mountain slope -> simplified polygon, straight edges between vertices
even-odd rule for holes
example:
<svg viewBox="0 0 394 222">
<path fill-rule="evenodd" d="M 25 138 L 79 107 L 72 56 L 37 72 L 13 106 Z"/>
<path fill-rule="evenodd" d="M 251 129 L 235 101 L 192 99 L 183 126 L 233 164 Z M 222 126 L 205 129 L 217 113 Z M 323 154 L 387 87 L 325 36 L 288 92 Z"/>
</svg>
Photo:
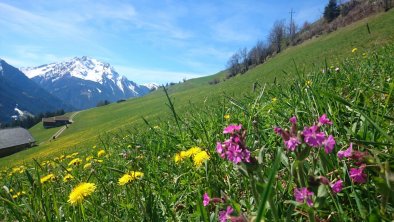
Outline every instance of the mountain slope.
<svg viewBox="0 0 394 222">
<path fill-rule="evenodd" d="M 125 76 L 120 76 L 110 64 L 101 62 L 95 59 L 84 56 L 80 58 L 76 57 L 68 61 L 50 64 L 32 68 L 21 68 L 23 72 L 42 87 L 52 94 L 79 109 L 83 109 L 95 107 L 99 101 L 107 100 L 112 102 L 123 99 L 140 96 L 150 92 L 150 88 L 140 85 L 128 80 Z"/>
<path fill-rule="evenodd" d="M 0 122 L 11 122 L 11 116 L 17 114 L 16 112 L 23 112 L 20 110 L 26 111 L 33 114 L 37 114 L 41 112 L 54 111 L 61 109 L 70 110 L 73 108 L 67 105 L 57 98 L 50 94 L 28 78 L 16 68 L 10 65 L 3 60 L 0 59 Z"/>
<path fill-rule="evenodd" d="M 389 28 L 394 22 L 394 10 L 366 19 L 327 35 L 313 39 L 295 47 L 290 48 L 266 62 L 243 74 L 222 82 L 216 85 L 209 85 L 209 81 L 216 78 L 223 79 L 225 75 L 225 70 L 215 75 L 189 80 L 184 83 L 169 88 L 170 97 L 174 99 L 175 108 L 179 114 L 188 111 L 198 112 L 204 105 L 214 105 L 224 100 L 224 95 L 238 99 L 242 99 L 246 95 L 253 93 L 252 88 L 254 82 L 258 82 L 262 86 L 275 81 L 285 87 L 287 81 L 291 81 L 296 75 L 295 61 L 299 70 L 307 72 L 313 68 L 325 68 L 325 57 L 328 64 L 336 64 L 338 59 L 343 59 L 350 56 L 354 56 L 351 51 L 355 47 L 359 48 L 357 53 L 367 52 L 373 48 L 380 47 L 382 43 L 393 43 L 394 29 Z M 144 126 L 143 117 L 150 121 L 152 125 L 171 116 L 171 112 L 165 104 L 168 103 L 162 89 L 142 97 L 133 99 L 125 102 L 92 109 L 81 112 L 75 119 L 75 123 L 71 125 L 58 140 L 50 143 L 44 143 L 37 148 L 33 148 L 2 159 L 0 166 L 16 160 L 30 159 L 36 157 L 61 153 L 65 151 L 77 150 L 83 147 L 89 147 L 93 145 L 100 145 L 96 138 L 106 132 L 115 132 L 126 127 L 137 129 Z M 32 134 L 43 130 L 39 124 L 31 129 Z M 368 34 L 365 23 L 368 23 L 372 33 Z M 196 105 L 192 108 L 189 102 Z"/>
</svg>

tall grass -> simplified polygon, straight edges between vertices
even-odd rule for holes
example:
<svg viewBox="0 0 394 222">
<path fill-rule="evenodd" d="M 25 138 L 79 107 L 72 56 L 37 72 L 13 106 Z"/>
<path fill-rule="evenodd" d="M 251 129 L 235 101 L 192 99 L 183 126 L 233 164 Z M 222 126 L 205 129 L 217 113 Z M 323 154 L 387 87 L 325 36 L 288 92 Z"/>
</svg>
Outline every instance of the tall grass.
<svg viewBox="0 0 394 222">
<path fill-rule="evenodd" d="M 173 118 L 152 123 L 145 120 L 147 127 L 109 134 L 101 138 L 101 142 L 86 151 L 54 157 L 2 171 L 0 175 L 0 221 L 196 221 L 216 221 L 225 215 L 225 209 L 233 209 L 227 219 L 242 221 L 250 220 L 281 221 L 387 221 L 394 219 L 393 164 L 393 103 L 394 44 L 373 52 L 355 51 L 351 57 L 335 64 L 327 64 L 307 73 L 297 68 L 297 78 L 289 87 L 280 84 L 266 85 L 241 100 L 225 96 L 219 105 L 198 107 L 190 103 L 188 112 L 182 115 L 178 113 L 171 94 L 167 94 L 169 108 L 173 114 Z M 293 152 L 289 150 L 280 136 L 274 133 L 274 127 L 291 128 L 289 117 L 297 117 L 297 134 L 304 141 L 303 126 L 313 126 L 324 113 L 333 124 L 321 126 L 320 130 L 327 135 L 333 135 L 336 144 L 332 153 L 326 153 L 324 148 L 313 148 L 303 141 Z M 231 124 L 243 124 L 245 148 L 251 152 L 250 160 L 236 164 L 220 157 L 216 150 L 217 143 L 229 139 L 229 134 L 223 134 L 223 129 Z M 90 194 L 86 194 L 82 202 L 75 205 L 69 204 L 69 195 L 76 186 L 83 182 L 94 183 L 97 188 Z M 337 152 L 346 150 L 352 142 L 354 151 L 360 151 L 363 157 L 358 160 L 353 157 L 338 159 Z M 210 155 L 200 167 L 195 161 L 195 154 L 188 153 L 192 147 L 198 147 Z M 144 172 L 143 178 L 132 180 L 125 185 L 119 185 L 118 179 L 131 171 Z M 294 190 L 304 188 L 314 194 L 304 198 L 310 198 L 312 205 L 304 201 L 295 201 Z M 351 177 L 351 169 L 365 167 L 366 183 L 359 183 Z M 341 178 L 344 188 L 337 193 L 330 186 Z M 52 173 L 55 177 L 41 183 L 42 178 Z M 66 174 L 71 174 L 74 178 L 64 182 Z M 210 197 L 210 202 L 203 201 L 204 194 Z M 175 162 L 176 154 L 183 157 Z"/>
</svg>

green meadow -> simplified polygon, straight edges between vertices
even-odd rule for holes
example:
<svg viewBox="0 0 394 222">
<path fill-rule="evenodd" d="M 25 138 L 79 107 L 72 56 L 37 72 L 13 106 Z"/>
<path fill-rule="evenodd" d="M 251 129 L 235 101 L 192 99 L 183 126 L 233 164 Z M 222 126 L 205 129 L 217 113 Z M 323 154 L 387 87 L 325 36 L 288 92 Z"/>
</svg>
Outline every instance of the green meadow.
<svg viewBox="0 0 394 222">
<path fill-rule="evenodd" d="M 394 102 L 393 96 L 394 84 L 394 11 L 391 10 L 288 49 L 242 75 L 225 80 L 225 71 L 211 76 L 190 80 L 128 101 L 82 111 L 74 118 L 74 122 L 56 141 L 46 141 L 57 129 L 45 130 L 38 124 L 30 130 L 40 143 L 37 147 L 1 159 L 0 184 L 0 221 L 228 221 L 373 221 L 391 221 L 394 217 L 394 160 L 393 156 Z M 208 84 L 215 78 L 222 80 L 218 85 Z M 367 22 L 371 30 L 369 35 L 366 26 Z"/>
<path fill-rule="evenodd" d="M 294 72 L 296 68 L 305 72 L 318 67 L 323 69 L 327 63 L 335 65 L 344 58 L 351 56 L 351 50 L 356 47 L 359 52 L 367 52 L 387 43 L 394 42 L 394 29 L 389 28 L 394 22 L 394 13 L 391 11 L 386 13 L 373 16 L 329 34 L 312 39 L 298 46 L 289 48 L 263 64 L 258 66 L 244 74 L 222 82 L 216 85 L 209 85 L 209 81 L 216 79 L 225 79 L 225 71 L 211 76 L 189 80 L 184 83 L 169 87 L 169 95 L 175 99 L 175 105 L 179 112 L 186 111 L 191 103 L 198 106 L 205 103 L 214 105 L 228 96 L 236 98 L 242 98 L 252 92 L 253 84 L 257 82 L 261 86 L 275 82 L 284 84 L 293 81 L 295 77 Z M 142 117 L 153 122 L 158 122 L 170 116 L 166 104 L 166 100 L 163 90 L 159 90 L 143 97 L 129 100 L 125 102 L 86 110 L 78 114 L 75 118 L 75 122 L 55 141 L 49 142 L 50 136 L 55 133 L 55 129 L 46 130 L 38 124 L 30 130 L 32 134 L 39 142 L 39 146 L 2 159 L 0 166 L 7 166 L 11 163 L 18 163 L 35 158 L 45 157 L 59 154 L 63 152 L 69 152 L 91 146 L 97 143 L 99 136 L 105 133 L 132 128 L 144 127 Z M 366 23 L 370 24 L 371 34 L 367 33 Z"/>
</svg>

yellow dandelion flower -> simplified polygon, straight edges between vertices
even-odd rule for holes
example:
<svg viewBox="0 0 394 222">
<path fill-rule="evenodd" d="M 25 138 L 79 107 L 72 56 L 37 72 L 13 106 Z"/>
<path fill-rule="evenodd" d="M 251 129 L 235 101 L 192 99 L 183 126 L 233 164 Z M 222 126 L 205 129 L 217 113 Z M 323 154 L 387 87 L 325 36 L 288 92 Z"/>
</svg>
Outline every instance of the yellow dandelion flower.
<svg viewBox="0 0 394 222">
<path fill-rule="evenodd" d="M 141 179 L 144 175 L 144 173 L 136 171 L 132 171 L 128 173 L 123 175 L 120 179 L 119 177 L 118 184 L 121 185 L 125 185 L 137 179 Z"/>
<path fill-rule="evenodd" d="M 63 177 L 63 181 L 66 182 L 70 181 L 75 178 L 70 174 L 68 174 Z"/>
<path fill-rule="evenodd" d="M 74 169 L 70 167 L 68 168 L 66 168 L 67 173 L 68 172 L 70 172 Z"/>
<path fill-rule="evenodd" d="M 23 166 L 15 167 L 12 169 L 12 173 L 20 173 L 21 174 L 25 172 L 26 167 L 22 165 Z"/>
<path fill-rule="evenodd" d="M 227 115 L 224 115 L 224 119 L 226 119 L 226 120 L 230 119 L 230 115 L 229 114 L 225 114 Z"/>
<path fill-rule="evenodd" d="M 358 49 L 357 48 L 353 48 L 352 51 L 352 53 L 355 53 Z"/>
<path fill-rule="evenodd" d="M 72 160 L 71 160 L 68 165 L 69 166 L 75 166 L 81 164 L 82 160 L 80 158 L 76 158 Z"/>
<path fill-rule="evenodd" d="M 92 165 L 91 163 L 88 163 L 84 165 L 83 168 L 84 169 L 89 169 L 93 166 Z"/>
<path fill-rule="evenodd" d="M 200 152 L 195 155 L 194 154 L 193 160 L 194 164 L 196 167 L 200 167 L 204 161 L 211 159 L 210 158 L 210 157 L 206 151 L 202 151 Z"/>
<path fill-rule="evenodd" d="M 40 178 L 40 183 L 43 184 L 49 181 L 54 181 L 56 177 L 55 176 L 54 174 L 49 174 L 45 176 Z"/>
<path fill-rule="evenodd" d="M 15 191 L 11 188 L 9 191 L 11 193 Z"/>
<path fill-rule="evenodd" d="M 306 86 L 311 86 L 312 85 L 312 81 L 311 80 L 307 80 L 306 82 Z"/>
<path fill-rule="evenodd" d="M 273 103 L 276 103 L 277 102 L 277 98 L 275 97 L 271 99 Z"/>
<path fill-rule="evenodd" d="M 179 154 L 182 160 L 187 157 L 187 152 L 185 151 L 181 151 Z"/>
<path fill-rule="evenodd" d="M 69 196 L 69 198 L 68 202 L 72 205 L 76 205 L 82 203 L 84 199 L 92 194 L 96 189 L 96 185 L 93 183 L 88 183 L 82 182 L 84 183 L 81 183 L 72 190 Z"/>
<path fill-rule="evenodd" d="M 86 159 L 86 162 L 88 162 L 94 158 L 95 157 L 91 155 L 91 156 L 86 157 L 85 161 Z"/>
<path fill-rule="evenodd" d="M 98 150 L 97 156 L 100 157 L 104 156 L 106 154 L 105 150 L 100 150 L 99 152 Z"/>
<path fill-rule="evenodd" d="M 182 161 L 183 159 L 180 154 L 181 153 L 177 153 L 177 155 L 176 153 L 174 159 L 176 164 L 177 163 L 178 163 Z"/>
<path fill-rule="evenodd" d="M 20 192 L 18 192 L 13 195 L 12 196 L 13 199 L 16 199 L 20 197 L 21 196 L 26 194 L 26 192 L 22 191 Z"/>
<path fill-rule="evenodd" d="M 187 156 L 185 157 L 189 157 L 193 156 L 198 153 L 201 152 L 201 148 L 200 148 L 196 146 L 194 147 L 193 147 L 186 151 L 185 155 Z"/>
</svg>

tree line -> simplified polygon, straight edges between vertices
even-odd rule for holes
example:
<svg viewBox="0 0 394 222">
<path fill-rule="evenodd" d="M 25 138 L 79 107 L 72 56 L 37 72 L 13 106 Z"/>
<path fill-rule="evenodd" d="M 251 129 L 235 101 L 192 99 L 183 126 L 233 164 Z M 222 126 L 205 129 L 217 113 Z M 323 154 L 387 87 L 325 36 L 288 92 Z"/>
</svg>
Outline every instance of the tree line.
<svg viewBox="0 0 394 222">
<path fill-rule="evenodd" d="M 342 27 L 380 11 L 387 11 L 394 6 L 391 0 L 372 0 L 368 1 L 364 0 L 352 0 L 339 5 L 336 0 L 330 0 L 323 11 L 323 18 L 313 23 L 304 22 L 302 26 L 297 25 L 292 18 L 287 24 L 284 19 L 275 21 L 265 41 L 260 40 L 251 48 L 249 50 L 245 47 L 238 50 L 230 57 L 227 63 L 227 79 L 243 73 L 256 66 L 265 62 L 273 56 L 281 52 L 288 47 L 300 44 L 313 37 L 336 30 L 338 27 Z M 217 84 L 221 80 L 215 79 L 209 82 L 211 84 Z"/>
</svg>

